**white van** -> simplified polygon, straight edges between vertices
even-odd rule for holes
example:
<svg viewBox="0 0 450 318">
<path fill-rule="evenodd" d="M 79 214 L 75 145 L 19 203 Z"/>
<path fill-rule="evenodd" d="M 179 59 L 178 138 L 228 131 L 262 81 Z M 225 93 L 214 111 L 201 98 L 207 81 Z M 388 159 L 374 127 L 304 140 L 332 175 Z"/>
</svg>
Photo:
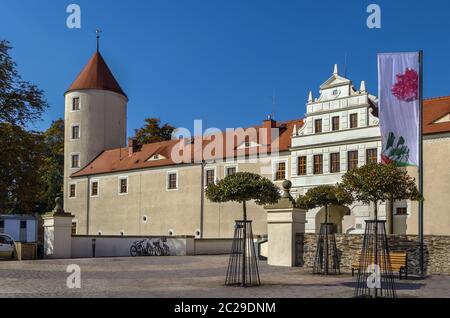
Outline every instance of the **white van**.
<svg viewBox="0 0 450 318">
<path fill-rule="evenodd" d="M 14 257 L 15 243 L 13 238 L 7 234 L 1 233 L 0 234 L 0 258 L 6 258 L 10 259 Z"/>
</svg>

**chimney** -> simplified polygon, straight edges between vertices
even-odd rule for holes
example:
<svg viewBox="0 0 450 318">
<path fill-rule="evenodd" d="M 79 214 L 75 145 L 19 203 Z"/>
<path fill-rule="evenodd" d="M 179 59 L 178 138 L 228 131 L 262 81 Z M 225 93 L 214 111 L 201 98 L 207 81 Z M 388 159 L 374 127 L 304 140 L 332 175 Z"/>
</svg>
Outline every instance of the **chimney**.
<svg viewBox="0 0 450 318">
<path fill-rule="evenodd" d="M 129 154 L 127 154 L 131 157 L 133 154 L 134 153 L 138 151 L 139 146 L 137 140 L 134 138 L 129 138 L 128 141 L 128 148 Z"/>
<path fill-rule="evenodd" d="M 263 127 L 262 133 L 260 138 L 263 138 L 262 142 L 260 142 L 261 144 L 269 146 L 272 142 L 272 128 L 277 128 L 277 122 L 269 115 L 266 121 L 265 119 L 263 122 L 262 129 Z"/>
</svg>

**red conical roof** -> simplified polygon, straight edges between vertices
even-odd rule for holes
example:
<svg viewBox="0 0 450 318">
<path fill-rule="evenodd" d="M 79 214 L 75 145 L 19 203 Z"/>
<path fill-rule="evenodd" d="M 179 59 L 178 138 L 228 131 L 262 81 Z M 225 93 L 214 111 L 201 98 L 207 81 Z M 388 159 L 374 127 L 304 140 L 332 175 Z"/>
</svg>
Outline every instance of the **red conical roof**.
<svg viewBox="0 0 450 318">
<path fill-rule="evenodd" d="M 118 93 L 126 97 L 126 95 L 123 91 L 110 70 L 100 53 L 96 52 L 83 69 L 80 73 L 76 79 L 71 85 L 67 91 L 68 92 L 75 90 L 88 89 L 93 89 L 106 90 Z"/>
</svg>

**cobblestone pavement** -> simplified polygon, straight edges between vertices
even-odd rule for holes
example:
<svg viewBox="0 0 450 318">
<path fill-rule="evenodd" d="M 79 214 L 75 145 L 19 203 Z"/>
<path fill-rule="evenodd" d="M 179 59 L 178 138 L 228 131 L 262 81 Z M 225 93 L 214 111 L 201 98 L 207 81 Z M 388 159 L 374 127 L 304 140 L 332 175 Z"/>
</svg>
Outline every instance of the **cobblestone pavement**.
<svg viewBox="0 0 450 318">
<path fill-rule="evenodd" d="M 333 297 L 352 297 L 355 279 L 348 274 L 332 277 L 317 276 L 302 268 L 288 268 L 268 266 L 265 262 L 259 262 L 262 286 L 255 288 L 240 288 L 223 286 L 228 260 L 228 256 L 187 256 L 185 257 L 160 257 L 81 259 L 63 260 L 13 261 L 0 261 L 0 297 L 146 297 L 217 297 L 221 298 L 234 297 L 262 298 L 269 297 L 308 297 L 312 298 Z M 450 297 L 450 276 L 434 276 L 424 280 L 397 281 L 399 297 Z M 78 264 L 81 269 L 81 289 L 70 289 L 65 285 L 68 275 L 66 271 L 68 264 Z"/>
</svg>

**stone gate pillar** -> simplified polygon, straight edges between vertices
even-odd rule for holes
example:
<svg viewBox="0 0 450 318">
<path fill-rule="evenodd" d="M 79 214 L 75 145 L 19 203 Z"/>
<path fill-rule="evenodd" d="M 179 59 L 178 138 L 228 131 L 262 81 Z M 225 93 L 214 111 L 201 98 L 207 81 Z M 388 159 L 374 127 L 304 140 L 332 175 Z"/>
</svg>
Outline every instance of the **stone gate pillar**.
<svg viewBox="0 0 450 318">
<path fill-rule="evenodd" d="M 301 265 L 301 261 L 303 248 L 303 236 L 305 232 L 306 214 L 306 210 L 300 209 L 295 206 L 295 202 L 289 193 L 292 184 L 289 180 L 283 182 L 284 192 L 281 199 L 275 204 L 263 207 L 267 213 L 268 231 L 268 264 L 275 266 L 289 266 L 289 267 Z"/>
<path fill-rule="evenodd" d="M 43 226 L 44 228 L 44 258 L 63 259 L 71 258 L 71 236 L 73 214 L 65 213 L 62 207 L 62 201 L 60 197 L 55 200 L 56 205 L 53 211 L 46 214 L 42 217 L 44 222 Z"/>
</svg>

